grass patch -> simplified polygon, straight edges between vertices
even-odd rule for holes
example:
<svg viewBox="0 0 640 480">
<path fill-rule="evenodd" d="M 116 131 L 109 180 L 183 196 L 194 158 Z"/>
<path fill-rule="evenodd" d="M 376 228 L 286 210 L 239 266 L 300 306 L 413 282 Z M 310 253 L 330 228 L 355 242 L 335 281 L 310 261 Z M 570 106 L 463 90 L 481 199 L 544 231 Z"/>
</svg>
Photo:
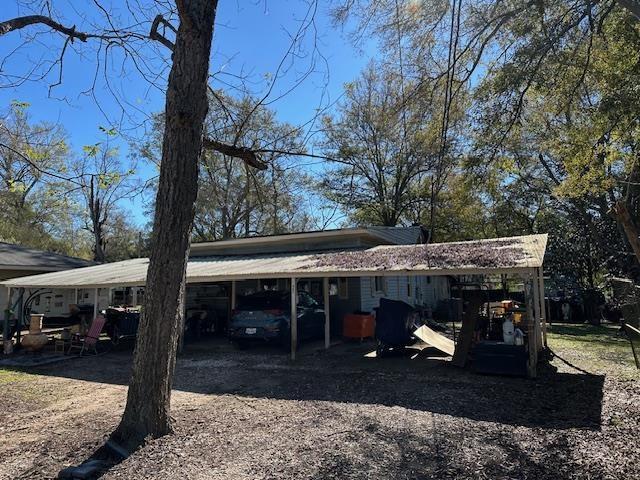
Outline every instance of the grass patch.
<svg viewBox="0 0 640 480">
<path fill-rule="evenodd" d="M 548 342 L 551 349 L 561 357 L 572 361 L 576 366 L 593 373 L 607 373 L 626 378 L 640 378 L 628 338 L 620 330 L 619 325 L 603 325 L 597 326 L 586 324 L 575 325 L 559 324 L 553 324 L 548 333 Z"/>
<path fill-rule="evenodd" d="M 3 385 L 11 383 L 19 383 L 31 381 L 36 377 L 33 375 L 19 370 L 7 368 L 0 368 L 0 385 Z"/>
</svg>

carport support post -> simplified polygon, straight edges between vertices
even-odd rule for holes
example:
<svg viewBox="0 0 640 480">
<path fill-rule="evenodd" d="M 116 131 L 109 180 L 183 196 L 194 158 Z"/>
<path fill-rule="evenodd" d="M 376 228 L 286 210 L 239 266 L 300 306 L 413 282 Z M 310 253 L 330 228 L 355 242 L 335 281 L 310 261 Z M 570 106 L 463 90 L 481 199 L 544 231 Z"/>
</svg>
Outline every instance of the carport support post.
<svg viewBox="0 0 640 480">
<path fill-rule="evenodd" d="M 323 297 L 325 320 L 324 329 L 325 345 L 325 349 L 328 349 L 330 345 L 330 314 L 329 305 L 330 301 L 329 290 L 329 278 L 325 277 L 323 280 Z"/>
<path fill-rule="evenodd" d="M 231 306 L 231 310 L 234 310 L 236 306 L 236 281 L 232 279 L 231 284 L 231 297 L 230 302 Z"/>
<path fill-rule="evenodd" d="M 535 327 L 537 320 L 534 313 L 533 306 L 533 297 L 532 293 L 533 287 L 531 277 L 527 275 L 524 282 L 525 292 L 525 298 L 527 321 L 527 335 L 528 361 L 528 376 L 535 379 L 537 371 L 537 366 L 538 352 L 536 334 L 537 336 L 537 330 Z"/>
<path fill-rule="evenodd" d="M 534 328 L 535 337 L 537 350 L 540 351 L 542 348 L 542 342 L 540 328 L 540 321 L 541 317 L 540 306 L 539 292 L 538 283 L 538 272 L 535 268 L 530 278 L 530 282 L 532 283 L 533 297 L 533 318 L 535 319 Z"/>
<path fill-rule="evenodd" d="M 4 310 L 3 333 L 3 344 L 4 352 L 8 354 L 8 350 L 4 342 L 7 342 L 9 338 L 9 327 L 11 304 L 11 300 L 12 292 L 11 287 L 7 287 L 7 304 L 5 312 Z"/>
<path fill-rule="evenodd" d="M 291 296 L 291 323 L 290 327 L 291 333 L 291 359 L 295 360 L 296 355 L 297 339 L 297 281 L 295 277 L 292 277 L 290 290 Z"/>
<path fill-rule="evenodd" d="M 98 304 L 99 294 L 99 290 L 100 289 L 96 288 L 94 290 L 94 306 L 93 319 L 94 321 L 97 317 L 98 313 Z"/>
</svg>

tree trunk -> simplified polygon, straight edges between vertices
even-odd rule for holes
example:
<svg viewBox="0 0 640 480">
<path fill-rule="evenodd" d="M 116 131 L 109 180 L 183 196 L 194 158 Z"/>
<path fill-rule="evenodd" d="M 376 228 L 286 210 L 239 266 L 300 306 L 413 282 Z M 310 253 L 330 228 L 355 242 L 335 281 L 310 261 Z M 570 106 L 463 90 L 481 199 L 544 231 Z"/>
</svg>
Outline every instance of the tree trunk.
<svg viewBox="0 0 640 480">
<path fill-rule="evenodd" d="M 170 399 L 179 333 L 182 328 L 186 269 L 197 188 L 198 164 L 203 146 L 203 125 L 207 110 L 207 78 L 217 0 L 184 0 L 177 3 L 179 7 L 180 23 L 176 37 L 172 67 L 168 81 L 165 111 L 166 124 L 163 139 L 162 158 L 156 202 L 150 259 L 147 276 L 144 309 L 138 332 L 132 376 L 130 381 L 126 407 L 120 424 L 114 433 L 114 439 L 130 449 L 137 447 L 147 436 L 158 437 L 171 432 Z"/>
<path fill-rule="evenodd" d="M 612 209 L 613 212 L 617 220 L 622 226 L 635 255 L 637 261 L 640 263 L 640 233 L 631 216 L 624 201 L 621 200 L 616 203 Z"/>
<path fill-rule="evenodd" d="M 94 245 L 93 249 L 94 253 L 93 260 L 97 262 L 103 263 L 106 257 L 104 249 L 105 244 L 101 211 L 102 204 L 96 194 L 95 176 L 91 174 L 89 186 L 88 201 L 88 206 L 91 219 L 91 227 L 94 238 Z"/>
</svg>

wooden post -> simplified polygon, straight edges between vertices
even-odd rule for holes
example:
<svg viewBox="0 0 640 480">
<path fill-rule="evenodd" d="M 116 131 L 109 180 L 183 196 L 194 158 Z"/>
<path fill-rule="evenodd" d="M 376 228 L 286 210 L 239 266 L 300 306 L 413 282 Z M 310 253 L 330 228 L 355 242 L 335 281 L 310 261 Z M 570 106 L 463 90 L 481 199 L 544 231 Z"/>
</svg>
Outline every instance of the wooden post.
<svg viewBox="0 0 640 480">
<path fill-rule="evenodd" d="M 330 306 L 329 283 L 329 278 L 325 277 L 323 280 L 323 291 L 324 305 L 325 323 L 324 327 L 325 345 L 325 349 L 328 349 L 330 345 Z"/>
<path fill-rule="evenodd" d="M 535 326 L 536 322 L 533 306 L 533 288 L 531 280 L 529 276 L 527 276 L 524 283 L 525 289 L 525 299 L 527 315 L 527 345 L 529 357 L 528 360 L 528 376 L 531 378 L 535 378 L 537 373 L 537 363 L 538 353 L 536 337 L 536 330 Z"/>
<path fill-rule="evenodd" d="M 538 272 L 537 268 L 533 270 L 533 275 L 529 278 L 532 283 L 533 297 L 533 312 L 535 325 L 534 326 L 535 333 L 536 347 L 538 351 L 542 349 L 542 340 L 539 334 L 539 328 L 538 328 L 541 316 L 540 308 L 540 304 L 538 283 Z"/>
<path fill-rule="evenodd" d="M 544 285 L 543 268 L 539 266 L 538 271 L 538 285 L 539 293 L 541 318 L 542 330 L 542 335 L 544 349 L 548 347 L 547 340 L 547 321 L 545 296 L 544 289 Z"/>
<path fill-rule="evenodd" d="M 11 341 L 9 339 L 9 335 L 10 325 L 9 327 L 10 319 L 11 301 L 12 291 L 11 287 L 7 287 L 7 304 L 5 312 L 4 310 L 3 333 L 3 353 L 9 355 L 12 351 L 13 346 Z"/>
<path fill-rule="evenodd" d="M 75 288 L 75 304 L 78 305 L 79 301 L 79 289 L 77 288 Z"/>
<path fill-rule="evenodd" d="M 290 327 L 291 333 L 291 359 L 295 360 L 297 344 L 297 282 L 294 276 L 291 280 L 291 285 L 290 289 L 291 297 L 291 323 Z"/>
<path fill-rule="evenodd" d="M 93 319 L 94 321 L 97 317 L 98 313 L 98 306 L 99 290 L 100 289 L 96 288 L 94 290 L 94 306 Z"/>
<path fill-rule="evenodd" d="M 138 303 L 137 296 L 138 291 L 138 287 L 132 287 L 132 301 L 133 307 L 137 307 Z"/>
<path fill-rule="evenodd" d="M 232 279 L 231 284 L 231 297 L 230 302 L 231 306 L 231 310 L 234 310 L 236 307 L 236 281 Z"/>
</svg>

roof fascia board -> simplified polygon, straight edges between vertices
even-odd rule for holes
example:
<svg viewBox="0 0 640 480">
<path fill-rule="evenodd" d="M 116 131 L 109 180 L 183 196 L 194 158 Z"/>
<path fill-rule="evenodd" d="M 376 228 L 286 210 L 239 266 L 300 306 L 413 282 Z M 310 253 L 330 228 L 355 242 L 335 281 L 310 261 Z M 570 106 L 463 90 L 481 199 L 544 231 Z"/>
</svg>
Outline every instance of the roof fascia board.
<svg viewBox="0 0 640 480">
<path fill-rule="evenodd" d="M 193 276 L 187 278 L 186 284 L 205 283 L 217 283 L 231 281 L 270 279 L 288 279 L 294 277 L 299 279 L 331 277 L 362 277 L 381 276 L 386 277 L 409 276 L 430 276 L 475 275 L 495 275 L 499 274 L 528 275 L 534 271 L 535 267 L 516 267 L 518 268 L 478 269 L 403 270 L 371 271 L 338 271 L 314 272 L 307 275 L 302 271 L 287 273 L 261 274 L 216 276 Z M 145 286 L 145 282 L 132 281 L 116 283 L 110 282 L 95 284 L 87 283 L 52 287 L 38 284 L 30 285 L 26 283 L 12 284 L 12 280 L 20 280 L 13 279 L 6 282 L 0 282 L 1 284 L 14 288 L 43 288 L 70 289 L 81 288 L 85 289 L 94 288 L 109 288 L 118 287 Z"/>
<path fill-rule="evenodd" d="M 32 266 L 18 265 L 4 264 L 0 264 L 0 270 L 26 271 L 33 271 L 52 272 L 70 270 L 74 268 L 69 266 L 59 266 L 55 267 L 47 266 Z M 75 267 L 78 268 L 83 268 L 81 267 Z"/>
</svg>

